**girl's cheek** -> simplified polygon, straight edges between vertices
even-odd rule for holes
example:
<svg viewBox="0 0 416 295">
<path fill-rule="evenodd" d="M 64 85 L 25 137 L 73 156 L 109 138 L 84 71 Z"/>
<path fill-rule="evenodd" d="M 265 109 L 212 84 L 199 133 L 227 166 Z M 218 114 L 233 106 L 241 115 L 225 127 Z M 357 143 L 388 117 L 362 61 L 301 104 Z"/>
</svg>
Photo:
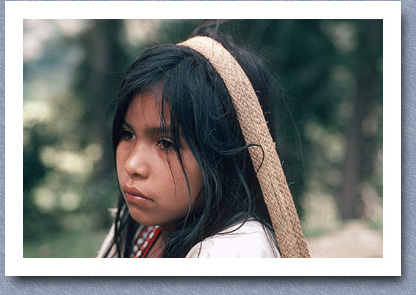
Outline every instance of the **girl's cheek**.
<svg viewBox="0 0 416 295">
<path fill-rule="evenodd" d="M 125 143 L 121 142 L 120 142 L 116 150 L 116 163 L 117 173 L 120 175 L 123 171 L 124 170 L 123 168 L 127 159 L 129 156 L 129 152 Z"/>
</svg>

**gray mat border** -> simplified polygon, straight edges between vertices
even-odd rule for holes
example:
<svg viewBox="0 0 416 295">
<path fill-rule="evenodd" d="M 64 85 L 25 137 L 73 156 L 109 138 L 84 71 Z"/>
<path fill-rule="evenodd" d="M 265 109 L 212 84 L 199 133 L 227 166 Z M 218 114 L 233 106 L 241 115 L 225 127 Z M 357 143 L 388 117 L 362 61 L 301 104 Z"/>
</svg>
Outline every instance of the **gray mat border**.
<svg viewBox="0 0 416 295">
<path fill-rule="evenodd" d="M 339 277 L 335 278 L 327 277 L 318 278 L 270 277 L 229 277 L 225 278 L 217 277 L 177 277 L 173 278 L 161 277 L 156 278 L 86 277 L 4 277 L 4 197 L 5 186 L 4 169 L 5 160 L 4 149 L 5 137 L 4 128 L 5 124 L 4 71 L 5 54 L 4 47 L 4 0 L 1 0 L 0 24 L 2 28 L 0 32 L 0 59 L 1 63 L 0 82 L 1 95 L 0 102 L 0 183 L 1 204 L 0 211 L 0 267 L 1 271 L 0 288 L 2 294 L 125 294 L 133 293 L 144 294 L 294 294 L 372 294 L 376 292 L 380 294 L 416 294 L 415 279 L 415 261 L 413 253 L 416 253 L 415 224 L 416 208 L 415 191 L 416 176 L 414 172 L 416 159 L 413 152 L 416 145 L 416 92 L 416 58 L 415 53 L 416 33 L 410 29 L 416 27 L 416 2 L 412 0 L 402 0 L 402 209 L 402 277 L 376 277 L 372 278 L 358 277 Z"/>
</svg>

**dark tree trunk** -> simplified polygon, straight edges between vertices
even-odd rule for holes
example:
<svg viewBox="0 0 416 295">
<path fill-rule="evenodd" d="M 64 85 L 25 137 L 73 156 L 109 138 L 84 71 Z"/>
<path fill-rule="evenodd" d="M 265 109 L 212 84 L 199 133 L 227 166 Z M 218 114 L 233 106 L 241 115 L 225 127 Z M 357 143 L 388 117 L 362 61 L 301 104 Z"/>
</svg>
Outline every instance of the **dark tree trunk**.
<svg viewBox="0 0 416 295">
<path fill-rule="evenodd" d="M 373 57 L 380 43 L 379 37 L 381 34 L 382 26 L 373 22 L 368 22 L 369 29 L 365 30 L 365 34 L 361 36 L 360 43 L 356 54 L 362 55 L 359 60 L 368 59 L 373 62 L 363 62 L 357 66 L 358 70 L 356 76 L 357 90 L 353 108 L 353 112 L 348 129 L 346 148 L 346 155 L 343 170 L 343 174 L 338 205 L 342 221 L 360 217 L 358 209 L 361 202 L 360 188 L 361 178 L 361 168 L 363 161 L 363 154 L 364 138 L 362 125 L 369 110 L 375 99 L 375 92 L 374 85 L 376 77 L 377 65 L 377 60 Z"/>
</svg>

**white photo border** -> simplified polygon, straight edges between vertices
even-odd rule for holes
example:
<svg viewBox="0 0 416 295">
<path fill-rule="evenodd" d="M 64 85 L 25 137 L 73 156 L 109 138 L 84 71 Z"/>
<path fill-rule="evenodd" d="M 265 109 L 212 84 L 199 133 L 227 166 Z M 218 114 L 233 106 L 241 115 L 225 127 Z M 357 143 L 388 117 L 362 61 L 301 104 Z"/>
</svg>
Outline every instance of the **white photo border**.
<svg viewBox="0 0 416 295">
<path fill-rule="evenodd" d="M 130 1 L 126 2 L 116 1 L 100 2 L 96 1 L 42 2 L 6 1 L 5 6 L 5 268 L 5 276 L 401 276 L 401 3 L 397 1 L 265 1 L 173 1 Z M 23 19 L 106 19 L 118 19 L 379 19 L 383 21 L 383 120 L 388 123 L 383 125 L 383 258 L 341 258 L 285 259 L 144 259 L 46 258 L 23 258 L 23 73 Z"/>
</svg>

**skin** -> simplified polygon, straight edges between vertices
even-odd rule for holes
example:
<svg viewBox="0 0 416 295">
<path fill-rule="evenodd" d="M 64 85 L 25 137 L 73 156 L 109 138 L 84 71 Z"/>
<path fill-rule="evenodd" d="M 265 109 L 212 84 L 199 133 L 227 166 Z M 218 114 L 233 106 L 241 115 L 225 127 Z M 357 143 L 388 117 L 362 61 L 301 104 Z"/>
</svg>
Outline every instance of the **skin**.
<svg viewBox="0 0 416 295">
<path fill-rule="evenodd" d="M 160 106 L 153 92 L 147 92 L 134 98 L 127 112 L 123 129 L 123 136 L 117 147 L 116 154 L 117 174 L 120 188 L 125 199 L 132 218 L 143 225 L 162 225 L 162 236 L 166 237 L 169 233 L 186 215 L 195 205 L 197 198 L 202 193 L 203 181 L 200 168 L 185 141 L 181 137 L 181 144 L 180 151 L 186 174 L 188 177 L 191 193 L 190 197 L 186 179 L 181 167 L 169 133 L 160 131 Z M 167 109 L 165 113 L 166 126 L 169 126 L 170 120 Z M 159 247 L 152 247 L 158 249 L 164 246 L 158 241 Z M 158 253 L 151 253 L 151 256 L 158 256 Z"/>
</svg>

